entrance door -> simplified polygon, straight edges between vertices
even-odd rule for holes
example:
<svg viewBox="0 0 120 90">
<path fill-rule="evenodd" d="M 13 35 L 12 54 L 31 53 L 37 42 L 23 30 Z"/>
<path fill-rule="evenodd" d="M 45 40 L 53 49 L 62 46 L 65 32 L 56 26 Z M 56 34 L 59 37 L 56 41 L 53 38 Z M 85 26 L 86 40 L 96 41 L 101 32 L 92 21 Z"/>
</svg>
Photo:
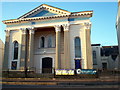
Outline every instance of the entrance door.
<svg viewBox="0 0 120 90">
<path fill-rule="evenodd" d="M 75 69 L 81 69 L 81 60 L 75 60 Z"/>
<path fill-rule="evenodd" d="M 42 61 L 42 73 L 52 73 L 52 58 L 46 57 L 47 58 L 43 58 Z"/>
<path fill-rule="evenodd" d="M 105 70 L 107 69 L 107 63 L 102 63 L 102 67 L 104 71 Z"/>
</svg>

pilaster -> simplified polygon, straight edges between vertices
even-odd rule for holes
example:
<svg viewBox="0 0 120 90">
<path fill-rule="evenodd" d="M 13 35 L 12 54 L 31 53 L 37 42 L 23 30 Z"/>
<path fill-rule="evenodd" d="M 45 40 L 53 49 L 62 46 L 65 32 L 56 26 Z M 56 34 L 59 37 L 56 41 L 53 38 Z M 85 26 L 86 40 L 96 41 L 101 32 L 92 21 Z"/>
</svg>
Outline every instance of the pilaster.
<svg viewBox="0 0 120 90">
<path fill-rule="evenodd" d="M 29 55 L 28 60 L 28 68 L 29 70 L 33 70 L 34 68 L 34 35 L 35 31 L 34 28 L 28 28 L 29 32 L 29 52 L 27 53 L 29 53 L 28 57 Z"/>
<path fill-rule="evenodd" d="M 55 26 L 56 38 L 56 56 L 55 65 L 55 69 L 60 69 L 61 67 L 61 63 L 60 59 L 61 61 L 60 48 L 60 35 L 61 29 L 61 25 L 55 25 L 54 28 Z"/>
<path fill-rule="evenodd" d="M 64 69 L 70 69 L 70 37 L 69 28 L 69 24 L 65 24 L 63 25 L 64 33 Z"/>
<path fill-rule="evenodd" d="M 26 47 L 27 41 L 26 43 L 27 36 L 27 32 L 26 28 L 22 28 L 20 29 L 22 33 L 21 36 L 22 34 L 21 44 L 21 48 L 20 61 L 20 69 L 23 70 L 24 70 L 26 65 L 27 59 L 26 55 L 27 57 L 27 50 L 26 52 L 27 48 L 27 45 Z"/>
<path fill-rule="evenodd" d="M 85 35 L 86 47 L 86 57 L 87 69 L 92 69 L 93 67 L 92 53 L 91 40 L 91 36 L 90 38 L 91 32 L 91 23 L 89 22 L 85 23 L 84 24 L 85 31 Z"/>
</svg>

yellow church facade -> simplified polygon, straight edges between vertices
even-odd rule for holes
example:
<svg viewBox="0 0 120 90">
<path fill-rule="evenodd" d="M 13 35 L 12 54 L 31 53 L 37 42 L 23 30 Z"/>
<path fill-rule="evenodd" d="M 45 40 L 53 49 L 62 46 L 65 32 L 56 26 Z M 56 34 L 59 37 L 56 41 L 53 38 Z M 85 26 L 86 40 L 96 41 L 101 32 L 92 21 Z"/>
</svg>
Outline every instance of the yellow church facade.
<svg viewBox="0 0 120 90">
<path fill-rule="evenodd" d="M 90 18 L 92 17 L 93 11 L 72 12 L 67 11 L 62 9 L 51 6 L 50 5 L 42 4 L 36 8 L 16 19 L 8 20 L 4 20 L 3 23 L 6 24 L 6 31 L 5 29 L 6 35 L 5 49 L 3 65 L 3 70 L 8 70 L 8 69 L 12 71 L 16 70 L 17 71 L 23 71 L 26 69 L 35 71 L 37 73 L 54 73 L 54 69 L 79 69 L 77 68 L 84 69 L 92 69 L 93 67 L 92 55 L 91 40 L 90 31 L 91 33 L 91 23 Z"/>
</svg>

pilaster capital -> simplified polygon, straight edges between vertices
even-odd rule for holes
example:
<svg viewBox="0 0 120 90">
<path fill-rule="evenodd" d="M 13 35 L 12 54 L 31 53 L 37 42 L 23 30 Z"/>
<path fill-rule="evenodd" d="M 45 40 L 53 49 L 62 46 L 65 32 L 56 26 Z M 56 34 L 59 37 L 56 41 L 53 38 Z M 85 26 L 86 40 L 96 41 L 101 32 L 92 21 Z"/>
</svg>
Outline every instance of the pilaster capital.
<svg viewBox="0 0 120 90">
<path fill-rule="evenodd" d="M 35 30 L 36 29 L 32 26 L 27 28 L 29 30 L 29 34 L 34 34 Z"/>
<path fill-rule="evenodd" d="M 90 29 L 91 27 L 91 23 L 90 22 L 86 22 L 84 23 L 85 29 Z"/>
<path fill-rule="evenodd" d="M 10 35 L 10 31 L 8 30 L 4 30 L 6 34 L 6 36 L 9 36 Z"/>
<path fill-rule="evenodd" d="M 22 32 L 22 34 L 26 34 L 26 28 L 20 28 L 20 29 Z"/>
<path fill-rule="evenodd" d="M 54 27 L 56 32 L 60 32 L 61 30 L 61 25 L 55 25 Z"/>
<path fill-rule="evenodd" d="M 28 33 L 33 34 L 34 34 L 34 27 L 29 27 L 27 28 L 20 28 L 20 29 L 22 32 L 22 34 L 26 34 L 26 31 L 29 30 L 30 32 Z"/>
<path fill-rule="evenodd" d="M 29 34 L 34 34 L 35 32 L 35 30 L 33 29 L 29 29 Z"/>
<path fill-rule="evenodd" d="M 31 30 L 36 29 L 32 26 L 31 26 L 26 29 Z"/>
<path fill-rule="evenodd" d="M 67 24 L 63 24 L 62 27 L 63 25 L 64 31 L 69 31 L 69 26 L 71 25 Z"/>
</svg>

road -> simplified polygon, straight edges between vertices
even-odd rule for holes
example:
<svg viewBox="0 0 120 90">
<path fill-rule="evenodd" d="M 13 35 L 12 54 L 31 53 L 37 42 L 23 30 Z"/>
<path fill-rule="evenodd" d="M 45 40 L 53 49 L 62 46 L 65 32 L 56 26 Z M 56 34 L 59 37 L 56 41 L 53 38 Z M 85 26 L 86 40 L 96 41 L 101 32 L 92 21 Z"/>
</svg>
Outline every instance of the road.
<svg viewBox="0 0 120 90">
<path fill-rule="evenodd" d="M 2 83 L 2 90 L 25 90 L 23 89 L 27 90 L 25 89 L 32 90 L 49 90 L 47 89 L 57 90 L 61 89 L 68 90 L 80 90 L 80 88 L 84 88 L 85 90 L 87 89 L 89 90 L 89 88 L 97 88 L 94 90 L 99 90 L 100 88 L 100 90 L 104 88 L 109 88 L 109 90 L 119 90 L 120 86 L 120 84 L 119 77 L 105 77 L 104 75 L 104 77 L 93 79 L 53 79 L 55 78 L 51 79 L 47 79 L 35 78 L 3 78 L 2 81 L 4 81 L 0 83 Z M 106 90 L 108 89 L 104 89 Z"/>
<path fill-rule="evenodd" d="M 2 89 L 3 88 L 119 88 L 119 86 L 117 85 L 3 85 Z"/>
<path fill-rule="evenodd" d="M 47 88 L 45 89 L 50 88 L 55 89 L 56 88 L 60 88 L 58 89 L 62 88 L 60 89 L 66 88 L 64 89 L 73 88 L 71 89 L 76 88 L 112 88 L 116 89 L 119 88 L 120 84 L 120 82 L 77 82 L 73 81 L 75 82 L 45 82 L 43 83 L 45 84 L 41 84 L 44 82 L 34 82 L 33 81 L 31 85 L 28 81 L 27 83 L 29 83 L 24 85 L 20 84 L 22 85 L 18 84 L 17 85 L 11 84 L 3 84 L 3 88 L 2 86 L 3 90 L 6 89 L 8 89 L 13 88 L 17 90 L 17 89 L 28 88 L 34 89 L 39 88 L 40 88 L 40 90 L 43 88 Z M 47 84 L 50 83 L 52 84 Z M 40 85 L 37 85 L 38 84 Z"/>
</svg>

